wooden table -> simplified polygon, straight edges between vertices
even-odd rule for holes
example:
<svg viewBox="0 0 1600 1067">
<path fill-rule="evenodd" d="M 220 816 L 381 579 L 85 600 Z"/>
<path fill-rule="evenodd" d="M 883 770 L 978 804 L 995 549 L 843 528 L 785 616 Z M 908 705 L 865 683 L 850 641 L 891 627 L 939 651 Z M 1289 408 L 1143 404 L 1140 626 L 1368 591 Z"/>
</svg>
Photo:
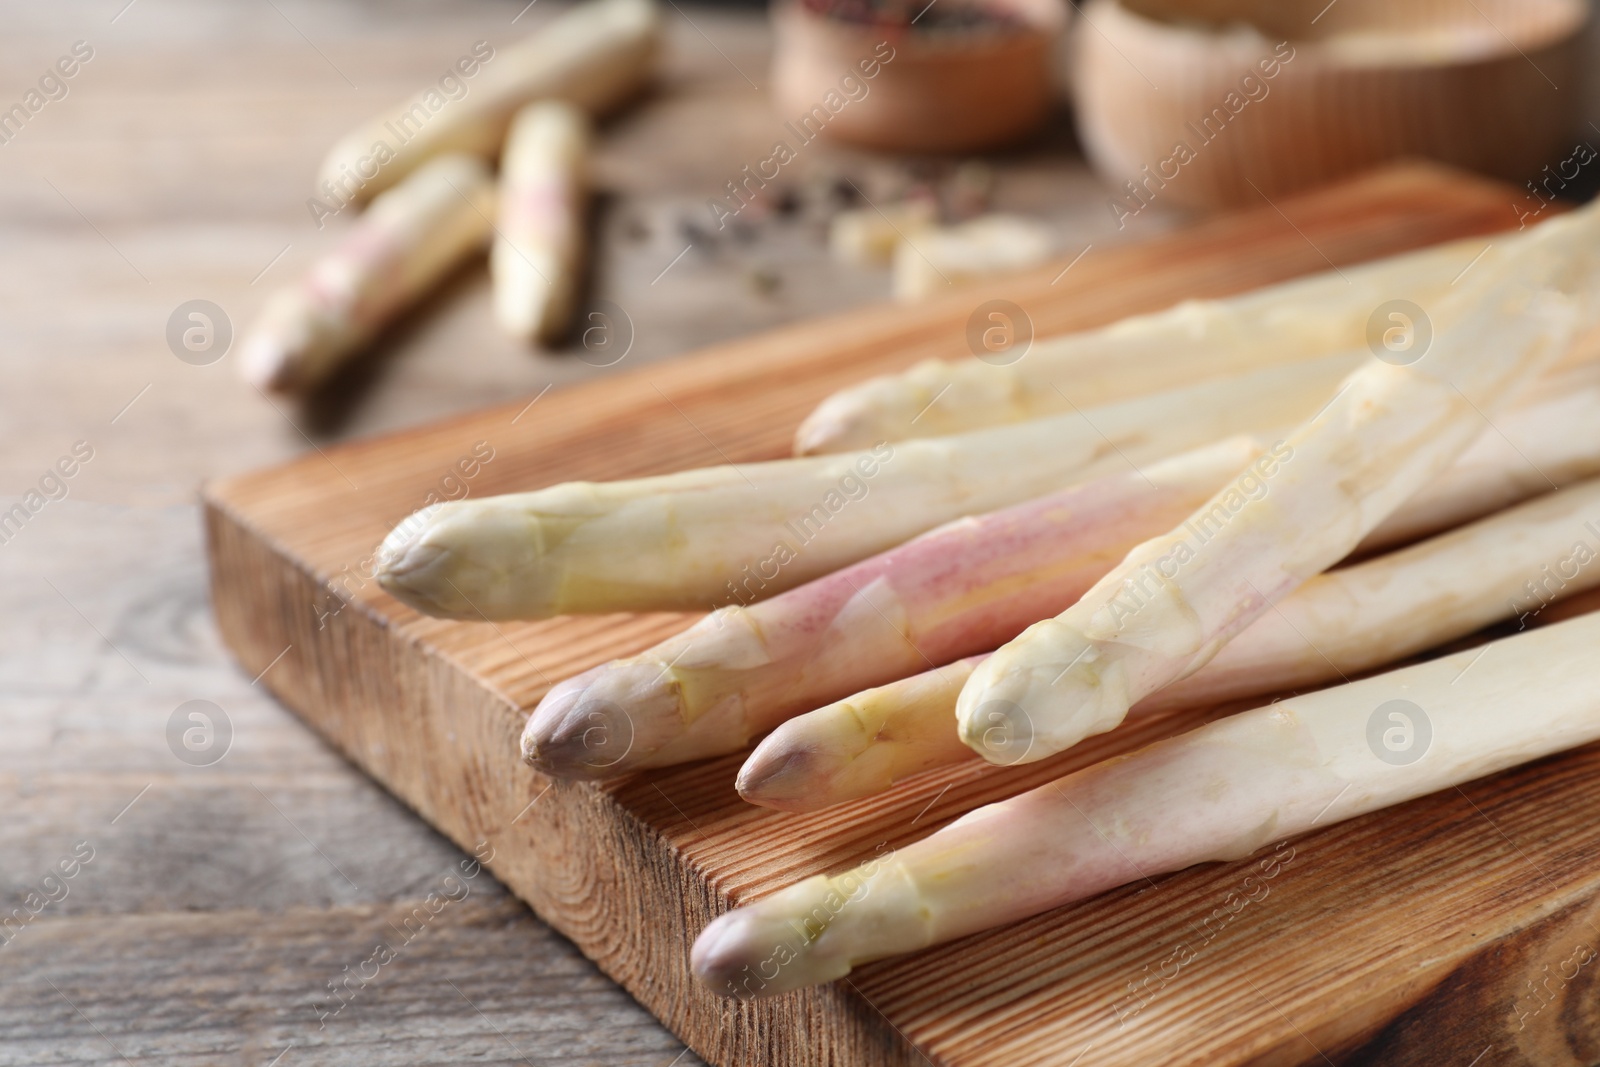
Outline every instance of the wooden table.
<svg viewBox="0 0 1600 1067">
<path fill-rule="evenodd" d="M 0 153 L 0 511 L 10 507 L 81 440 L 94 456 L 0 551 L 0 798 L 0 917 L 54 896 L 0 945 L 0 1063 L 488 1063 L 661 1065 L 698 1063 L 672 1036 L 487 876 L 452 884 L 462 854 L 324 746 L 230 663 L 208 617 L 195 489 L 203 479 L 283 459 L 327 440 L 395 428 L 601 373 L 570 354 L 531 355 L 498 338 L 490 322 L 485 271 L 475 266 L 395 331 L 330 397 L 304 408 L 268 401 L 239 382 L 230 358 L 202 367 L 176 360 L 163 339 L 169 313 L 190 298 L 216 301 L 240 331 L 271 288 L 304 269 L 338 232 L 316 230 L 304 205 L 320 154 L 349 125 L 428 82 L 476 40 L 507 43 L 552 13 L 517 0 L 433 4 L 97 0 L 73 5 L 8 5 L 0 15 L 4 107 L 82 39 L 94 55 Z M 841 176 L 884 198 L 916 176 L 901 162 L 810 146 L 789 170 L 802 209 L 717 234 L 705 202 L 745 163 L 765 157 L 780 122 L 765 96 L 767 27 L 753 11 L 669 8 L 670 47 L 660 91 L 607 129 L 597 168 L 602 189 L 595 293 L 628 309 L 638 334 L 623 369 L 712 341 L 887 294 L 887 275 L 830 264 L 821 221 Z M 1152 210 L 1120 234 L 1061 123 L 1030 148 L 994 161 L 999 206 L 1048 216 L 1068 250 L 1138 236 L 1172 223 Z M 190 700 L 219 706 L 233 735 L 224 758 L 202 767 L 177 759 Z M 424 928 L 342 1007 L 330 991 L 407 924 Z M 415 909 L 465 888 L 421 925 Z M 74 877 L 45 883 L 65 857 Z"/>
</svg>

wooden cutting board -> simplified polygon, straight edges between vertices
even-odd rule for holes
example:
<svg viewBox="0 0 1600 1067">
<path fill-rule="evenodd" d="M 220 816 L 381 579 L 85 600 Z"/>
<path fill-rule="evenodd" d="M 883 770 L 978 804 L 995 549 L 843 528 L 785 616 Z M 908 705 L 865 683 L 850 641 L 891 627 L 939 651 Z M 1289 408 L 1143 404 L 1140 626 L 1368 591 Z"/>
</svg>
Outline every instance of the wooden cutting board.
<svg viewBox="0 0 1600 1067">
<path fill-rule="evenodd" d="M 357 764 L 469 851 L 712 1064 L 1150 1065 L 1187 1063 L 1586 1064 L 1600 1059 L 1600 926 L 1600 749 L 1582 750 L 1313 834 L 1246 862 L 1208 865 L 1131 885 L 1001 931 L 860 969 L 845 982 L 768 1002 L 736 1005 L 701 991 L 688 974 L 688 945 L 712 916 L 808 875 L 848 867 L 885 841 L 898 847 L 993 799 L 1204 720 L 1203 710 L 1141 721 L 1047 762 L 1009 772 L 974 764 L 927 773 L 884 797 L 823 815 L 794 816 L 744 806 L 732 788 L 739 757 L 628 777 L 605 786 L 554 784 L 521 764 L 516 743 L 526 713 L 552 683 L 606 659 L 638 651 L 691 621 L 683 615 L 581 617 L 522 624 L 438 622 L 395 603 L 368 578 L 372 550 L 391 525 L 434 497 L 525 490 L 571 479 L 611 479 L 783 455 L 797 422 L 825 394 L 849 382 L 932 356 L 966 358 L 965 321 L 980 301 L 1001 296 L 1026 308 L 1041 335 L 1091 326 L 1190 297 L 1222 295 L 1299 274 L 1515 224 L 1511 189 L 1432 168 L 1410 165 L 1216 221 L 1146 244 L 1102 250 L 1012 280 L 960 290 L 918 308 L 880 307 L 787 328 L 673 361 L 384 438 L 313 451 L 294 463 L 210 484 L 204 494 L 216 617 L 239 662 Z"/>
</svg>

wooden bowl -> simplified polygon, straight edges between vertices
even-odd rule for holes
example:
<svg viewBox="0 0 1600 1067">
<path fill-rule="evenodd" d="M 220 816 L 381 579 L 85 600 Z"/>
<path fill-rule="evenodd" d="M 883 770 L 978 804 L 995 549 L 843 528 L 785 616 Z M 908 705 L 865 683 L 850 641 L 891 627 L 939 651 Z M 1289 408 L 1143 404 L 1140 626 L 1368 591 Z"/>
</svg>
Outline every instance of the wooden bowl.
<svg viewBox="0 0 1600 1067">
<path fill-rule="evenodd" d="M 952 153 L 991 149 L 1015 142 L 1039 126 L 1050 112 L 1054 96 L 1052 52 L 1066 25 L 1066 9 L 1061 0 L 938 0 L 942 11 L 999 11 L 1014 21 L 1011 26 L 929 30 L 851 22 L 819 14 L 802 3 L 786 2 L 774 9 L 776 39 L 772 78 L 775 103 L 790 132 L 809 138 L 812 133 L 883 150 L 919 153 Z M 857 99 L 848 95 L 842 85 L 847 76 L 855 80 Z M 833 111 L 827 104 L 842 100 L 845 104 Z M 804 116 L 815 117 L 801 129 Z"/>
<path fill-rule="evenodd" d="M 1397 157 L 1422 156 L 1513 180 L 1518 185 L 1544 178 L 1540 169 L 1573 153 L 1579 114 L 1579 36 L 1589 13 L 1585 0 L 1300 0 L 1089 0 L 1073 50 L 1072 78 L 1080 137 L 1093 164 L 1118 187 L 1112 210 L 1121 220 L 1152 202 L 1208 207 L 1254 202 L 1354 172 Z"/>
</svg>

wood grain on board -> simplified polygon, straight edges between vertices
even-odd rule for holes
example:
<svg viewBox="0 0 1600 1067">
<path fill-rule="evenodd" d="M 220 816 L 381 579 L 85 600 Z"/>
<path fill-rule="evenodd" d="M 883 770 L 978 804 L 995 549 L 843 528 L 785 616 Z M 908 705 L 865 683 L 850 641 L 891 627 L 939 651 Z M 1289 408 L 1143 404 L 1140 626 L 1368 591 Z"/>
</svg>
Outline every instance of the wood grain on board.
<svg viewBox="0 0 1600 1067">
<path fill-rule="evenodd" d="M 1483 1063 L 1576 1064 L 1591 1060 L 1596 906 L 1600 750 L 1585 749 L 1322 831 L 1242 863 L 1207 865 L 1128 886 L 1006 929 L 860 969 L 847 981 L 769 1002 L 735 1005 L 698 989 L 686 967 L 691 939 L 713 915 L 803 877 L 848 866 L 885 842 L 899 847 L 987 801 L 1203 720 L 1204 710 L 1147 719 L 1038 765 L 1007 771 L 972 764 L 927 773 L 880 798 L 804 817 L 744 806 L 732 789 L 738 757 L 635 775 L 604 786 L 551 783 L 519 762 L 516 741 L 526 712 L 552 683 L 606 659 L 635 652 L 690 622 L 688 615 L 609 616 L 498 624 L 433 621 L 400 606 L 366 578 L 374 545 L 475 451 L 494 450 L 468 481 L 474 495 L 781 456 L 799 419 L 831 389 L 929 356 L 964 356 L 966 319 L 981 301 L 1000 296 L 1024 307 L 1041 336 L 1460 236 L 1490 233 L 1514 221 L 1509 189 L 1431 168 L 1406 166 L 1193 228 L 1149 243 L 1094 251 L 1025 276 L 954 292 L 919 308 L 872 308 L 725 344 L 672 364 L 533 397 L 397 435 L 343 446 L 209 486 L 205 498 L 215 611 L 224 637 L 251 675 L 278 661 L 262 682 L 375 778 L 464 848 L 490 854 L 492 871 L 710 1062 L 721 1064 L 1038 1064 L 1469 1063 L 1487 1046 L 1501 1051 Z M 1254 873 L 1266 891 L 1240 908 L 1237 886 Z"/>
</svg>

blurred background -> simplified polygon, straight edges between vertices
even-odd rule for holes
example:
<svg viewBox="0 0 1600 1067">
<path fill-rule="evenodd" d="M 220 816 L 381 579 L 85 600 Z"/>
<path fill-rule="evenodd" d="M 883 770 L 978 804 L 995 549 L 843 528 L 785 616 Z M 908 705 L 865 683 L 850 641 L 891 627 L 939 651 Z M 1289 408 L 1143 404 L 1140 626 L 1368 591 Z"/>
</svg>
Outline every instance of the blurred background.
<svg viewBox="0 0 1600 1067">
<path fill-rule="evenodd" d="M 651 363 L 756 331 L 881 300 L 917 301 L 966 279 L 1081 257 L 1231 209 L 1258 208 L 1390 159 L 1426 156 L 1506 182 L 1506 225 L 1536 219 L 1554 199 L 1587 199 L 1600 181 L 1600 98 L 1588 79 L 1597 46 L 1586 3 L 1153 0 L 1121 3 L 814 0 L 770 12 L 760 4 L 661 1 L 659 47 L 640 88 L 594 123 L 571 320 L 549 343 L 531 345 L 496 328 L 490 273 L 481 254 L 452 267 L 314 389 L 275 392 L 244 380 L 239 356 L 272 293 L 293 285 L 352 233 L 359 211 L 317 185 L 322 160 L 346 132 L 437 84 L 463 56 L 492 52 L 481 79 L 565 10 L 560 0 L 462 0 L 452 3 L 271 0 L 0 3 L 0 758 L 0 910 L 27 910 L 0 943 L 0 1062 L 696 1064 L 695 1056 L 487 876 L 336 1018 L 325 1017 L 329 985 L 454 868 L 461 854 L 322 743 L 232 665 L 209 620 L 197 486 L 348 438 L 397 429 Z M 213 709 L 205 756 L 181 741 L 190 701 Z"/>
</svg>

